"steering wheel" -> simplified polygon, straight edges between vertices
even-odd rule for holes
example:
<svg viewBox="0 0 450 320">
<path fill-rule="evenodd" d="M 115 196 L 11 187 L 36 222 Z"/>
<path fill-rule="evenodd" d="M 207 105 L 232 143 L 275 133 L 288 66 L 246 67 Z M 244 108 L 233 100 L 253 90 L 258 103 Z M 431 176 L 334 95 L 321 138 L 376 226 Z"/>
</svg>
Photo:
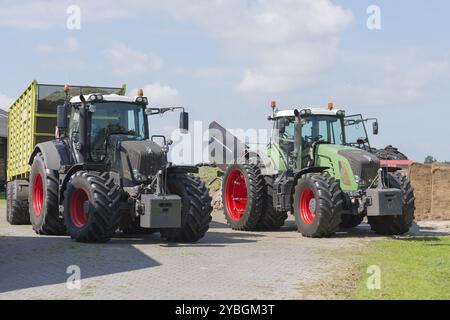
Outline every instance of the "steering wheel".
<svg viewBox="0 0 450 320">
<path fill-rule="evenodd" d="M 310 143 L 321 140 L 322 138 L 323 140 L 323 136 L 321 135 L 319 135 L 315 137 L 311 136 L 305 136 L 304 139 L 307 140 L 305 141 L 309 143 L 310 141 Z"/>
</svg>

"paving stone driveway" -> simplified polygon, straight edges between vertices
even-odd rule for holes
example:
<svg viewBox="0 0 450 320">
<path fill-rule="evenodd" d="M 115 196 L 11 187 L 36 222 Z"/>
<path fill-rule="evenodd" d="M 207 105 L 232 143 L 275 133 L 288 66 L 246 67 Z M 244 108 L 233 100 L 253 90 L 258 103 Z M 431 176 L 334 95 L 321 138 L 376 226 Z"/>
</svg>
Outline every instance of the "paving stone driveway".
<svg viewBox="0 0 450 320">
<path fill-rule="evenodd" d="M 157 234 L 141 237 L 118 237 L 105 244 L 82 244 L 74 242 L 67 237 L 56 237 L 36 236 L 30 226 L 9 226 L 5 220 L 4 201 L 0 206 L 0 299 L 214 299 L 296 299 L 324 297 L 328 280 L 352 266 L 352 257 L 369 242 L 381 238 L 374 237 L 367 226 L 361 226 L 349 233 L 342 233 L 331 239 L 307 239 L 298 234 L 292 221 L 288 221 L 282 231 L 249 233 L 233 231 L 227 228 L 220 212 L 215 212 L 209 234 L 197 244 L 170 244 L 161 240 Z M 66 282 L 69 276 L 66 269 L 73 264 L 81 268 L 81 289 L 68 289 Z"/>
</svg>

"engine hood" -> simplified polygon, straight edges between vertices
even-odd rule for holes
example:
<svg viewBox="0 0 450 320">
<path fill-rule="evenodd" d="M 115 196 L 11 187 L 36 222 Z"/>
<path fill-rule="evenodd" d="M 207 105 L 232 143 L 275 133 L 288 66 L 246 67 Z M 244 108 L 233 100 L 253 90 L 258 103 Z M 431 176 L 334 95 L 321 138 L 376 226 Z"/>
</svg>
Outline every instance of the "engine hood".
<svg viewBox="0 0 450 320">
<path fill-rule="evenodd" d="M 342 189 L 346 191 L 355 191 L 362 188 L 367 188 L 377 176 L 377 172 L 380 167 L 380 161 L 376 156 L 363 150 L 346 146 L 328 144 L 324 144 L 318 146 L 316 165 L 328 167 L 330 174 L 340 181 Z"/>
</svg>

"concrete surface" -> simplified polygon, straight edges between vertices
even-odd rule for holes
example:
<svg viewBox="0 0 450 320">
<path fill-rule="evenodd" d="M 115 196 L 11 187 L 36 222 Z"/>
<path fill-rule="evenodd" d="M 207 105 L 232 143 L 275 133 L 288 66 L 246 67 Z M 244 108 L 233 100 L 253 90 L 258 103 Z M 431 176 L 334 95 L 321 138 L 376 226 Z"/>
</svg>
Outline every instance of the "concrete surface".
<svg viewBox="0 0 450 320">
<path fill-rule="evenodd" d="M 368 242 L 383 238 L 374 235 L 365 224 L 349 232 L 343 232 L 330 239 L 306 239 L 296 232 L 294 222 L 290 219 L 282 231 L 249 233 L 233 231 L 227 228 L 220 212 L 216 212 L 208 235 L 197 244 L 170 244 L 161 240 L 158 234 L 140 237 L 118 237 L 105 244 L 79 244 L 66 237 L 35 236 L 30 226 L 9 226 L 5 220 L 4 202 L 0 202 L 0 299 L 202 299 L 296 299 L 330 297 L 327 284 L 338 278 L 348 278 L 359 252 Z M 439 235 L 448 234 L 450 225 L 429 223 L 415 231 L 415 234 Z M 74 265 L 79 266 L 81 271 L 81 289 L 70 290 L 65 283 L 71 274 L 66 273 L 68 267 Z M 343 286 L 342 290 L 352 290 Z"/>
</svg>

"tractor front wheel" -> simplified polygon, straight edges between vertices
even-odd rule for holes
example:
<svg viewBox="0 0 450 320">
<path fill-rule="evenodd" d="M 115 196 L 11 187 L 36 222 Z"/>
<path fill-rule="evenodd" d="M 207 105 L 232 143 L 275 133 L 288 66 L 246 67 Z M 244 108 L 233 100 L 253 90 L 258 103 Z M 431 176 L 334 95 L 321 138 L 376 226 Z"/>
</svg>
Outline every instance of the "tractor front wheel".
<svg viewBox="0 0 450 320">
<path fill-rule="evenodd" d="M 265 183 L 264 178 L 258 166 L 250 164 L 235 164 L 227 167 L 223 180 L 222 188 L 223 194 L 224 213 L 227 222 L 233 230 L 253 231 L 258 230 L 258 224 L 263 213 L 265 204 Z"/>
<path fill-rule="evenodd" d="M 73 175 L 66 187 L 64 194 L 64 221 L 68 232 L 71 238 L 79 242 L 93 243 L 102 242 L 107 242 L 119 226 L 120 220 L 120 212 L 118 209 L 120 197 L 120 192 L 118 187 L 107 173 L 101 175 L 96 173 L 81 171 Z"/>
<path fill-rule="evenodd" d="M 299 179 L 295 188 L 294 201 L 294 214 L 298 230 L 303 236 L 316 238 L 329 236 L 338 230 L 341 222 L 341 217 L 343 201 L 342 192 L 337 181 L 332 177 L 326 174 L 307 174 Z"/>
<path fill-rule="evenodd" d="M 384 235 L 400 235 L 408 232 L 414 219 L 415 204 L 414 203 L 415 198 L 413 189 L 407 177 L 397 172 L 393 173 L 389 173 L 388 180 L 389 186 L 392 188 L 399 188 L 402 192 L 402 200 L 403 204 L 402 215 L 394 216 L 380 216 L 368 217 L 368 221 L 374 231 L 379 234 Z"/>
<path fill-rule="evenodd" d="M 209 194 L 208 189 L 200 179 L 192 175 L 184 174 L 174 174 L 169 176 L 167 184 L 168 190 L 171 194 L 175 194 L 181 197 L 181 227 L 173 229 L 161 229 L 160 232 L 163 239 L 172 242 L 181 242 L 192 243 L 197 241 L 204 237 L 209 228 L 209 224 L 212 218 L 211 215 L 212 209 L 211 202 L 211 198 Z"/>
</svg>

